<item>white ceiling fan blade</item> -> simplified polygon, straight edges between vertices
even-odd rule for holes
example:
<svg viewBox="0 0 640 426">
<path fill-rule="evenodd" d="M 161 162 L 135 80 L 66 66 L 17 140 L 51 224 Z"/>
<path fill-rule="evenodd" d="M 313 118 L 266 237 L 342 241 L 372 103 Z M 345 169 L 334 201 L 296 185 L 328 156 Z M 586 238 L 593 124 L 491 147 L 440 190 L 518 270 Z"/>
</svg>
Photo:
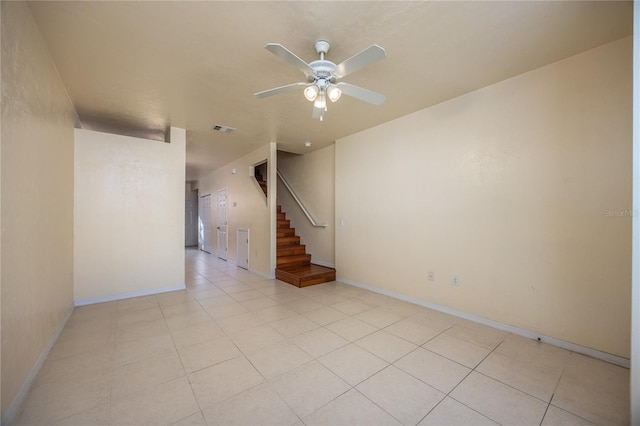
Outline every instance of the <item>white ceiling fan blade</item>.
<svg viewBox="0 0 640 426">
<path fill-rule="evenodd" d="M 341 78 L 358 70 L 366 66 L 386 58 L 386 53 L 384 49 L 377 45 L 373 45 L 349 58 L 336 66 L 334 73 L 337 78 Z"/>
<path fill-rule="evenodd" d="M 304 61 L 296 55 L 280 44 L 276 43 L 269 43 L 265 45 L 265 49 L 269 50 L 269 51 L 282 59 L 286 61 L 306 74 L 311 73 L 313 74 L 314 70 Z"/>
<path fill-rule="evenodd" d="M 371 104 L 376 105 L 380 105 L 386 100 L 385 96 L 381 94 L 367 89 L 347 83 L 342 82 L 337 84 L 343 94 L 350 96 Z"/>
<path fill-rule="evenodd" d="M 308 84 L 300 81 L 299 83 L 295 83 L 270 89 L 255 93 L 254 96 L 260 99 L 278 94 L 287 92 L 292 91 L 296 89 L 300 86 L 304 86 Z"/>
</svg>

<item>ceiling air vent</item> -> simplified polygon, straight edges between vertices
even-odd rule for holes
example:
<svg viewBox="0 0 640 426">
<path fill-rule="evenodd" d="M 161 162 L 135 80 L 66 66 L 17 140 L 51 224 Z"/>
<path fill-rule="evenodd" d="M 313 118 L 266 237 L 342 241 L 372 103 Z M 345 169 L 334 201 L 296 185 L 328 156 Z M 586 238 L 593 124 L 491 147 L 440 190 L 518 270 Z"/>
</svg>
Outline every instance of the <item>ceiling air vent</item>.
<svg viewBox="0 0 640 426">
<path fill-rule="evenodd" d="M 235 131 L 236 130 L 235 128 L 219 125 L 214 125 L 212 128 L 213 130 L 218 131 L 225 133 L 231 133 Z"/>
</svg>

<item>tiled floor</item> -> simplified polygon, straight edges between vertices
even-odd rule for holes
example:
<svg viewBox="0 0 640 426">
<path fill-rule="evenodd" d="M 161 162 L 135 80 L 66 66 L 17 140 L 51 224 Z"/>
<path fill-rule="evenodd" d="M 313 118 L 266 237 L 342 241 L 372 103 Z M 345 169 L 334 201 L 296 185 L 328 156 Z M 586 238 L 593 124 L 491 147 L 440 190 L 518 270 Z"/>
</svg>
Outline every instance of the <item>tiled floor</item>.
<svg viewBox="0 0 640 426">
<path fill-rule="evenodd" d="M 186 250 L 187 290 L 76 308 L 28 395 L 18 425 L 158 425 L 163 424 L 210 425 L 356 425 L 476 425 L 493 424 L 516 425 L 623 425 L 629 423 L 629 370 L 344 284 L 330 283 L 301 289 L 273 280 L 267 280 L 195 250 Z"/>
</svg>

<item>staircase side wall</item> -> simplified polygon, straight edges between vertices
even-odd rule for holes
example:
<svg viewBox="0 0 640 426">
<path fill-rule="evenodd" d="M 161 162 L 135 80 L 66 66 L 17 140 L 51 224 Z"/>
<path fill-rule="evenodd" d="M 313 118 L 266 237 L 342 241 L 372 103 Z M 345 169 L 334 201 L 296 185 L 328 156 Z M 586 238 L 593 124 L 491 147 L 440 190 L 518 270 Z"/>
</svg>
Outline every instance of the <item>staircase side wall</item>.
<svg viewBox="0 0 640 426">
<path fill-rule="evenodd" d="M 312 255 L 312 262 L 326 266 L 334 267 L 335 259 L 335 145 L 330 146 L 304 155 L 297 155 L 278 151 L 278 170 L 282 173 L 312 216 L 320 223 L 329 225 L 325 228 L 317 228 L 313 227 L 299 206 L 278 178 L 278 204 L 282 205 L 284 211 L 306 248 L 308 253 Z"/>
</svg>

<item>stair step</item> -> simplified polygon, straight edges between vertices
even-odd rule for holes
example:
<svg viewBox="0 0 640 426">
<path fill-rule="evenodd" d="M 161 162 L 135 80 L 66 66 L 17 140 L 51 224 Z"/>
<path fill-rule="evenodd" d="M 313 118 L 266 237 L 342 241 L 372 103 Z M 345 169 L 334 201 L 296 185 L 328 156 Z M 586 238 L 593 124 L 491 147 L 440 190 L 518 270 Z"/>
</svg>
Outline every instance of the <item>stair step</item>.
<svg viewBox="0 0 640 426">
<path fill-rule="evenodd" d="M 296 255 L 301 254 L 306 254 L 306 250 L 305 245 L 292 245 L 294 246 L 289 246 L 277 248 L 277 257 L 284 256 Z"/>
<path fill-rule="evenodd" d="M 289 228 L 290 226 L 290 220 L 284 219 L 277 219 L 277 227 L 280 228 Z"/>
<path fill-rule="evenodd" d="M 336 273 L 335 269 L 313 264 L 306 266 L 290 266 L 278 268 L 276 270 L 276 279 L 283 281 L 298 287 L 304 287 L 312 285 L 335 281 L 336 277 Z"/>
<path fill-rule="evenodd" d="M 276 234 L 277 237 L 284 237 L 295 236 L 295 229 L 291 228 L 278 228 Z"/>
<path fill-rule="evenodd" d="M 286 236 L 288 237 L 283 237 L 277 238 L 277 248 L 282 247 L 295 245 L 299 245 L 300 243 L 300 237 L 298 236 Z"/>
<path fill-rule="evenodd" d="M 296 266 L 309 265 L 311 260 L 311 255 L 305 253 L 305 254 L 292 255 L 284 256 L 277 257 L 277 267 L 288 266 Z"/>
</svg>

